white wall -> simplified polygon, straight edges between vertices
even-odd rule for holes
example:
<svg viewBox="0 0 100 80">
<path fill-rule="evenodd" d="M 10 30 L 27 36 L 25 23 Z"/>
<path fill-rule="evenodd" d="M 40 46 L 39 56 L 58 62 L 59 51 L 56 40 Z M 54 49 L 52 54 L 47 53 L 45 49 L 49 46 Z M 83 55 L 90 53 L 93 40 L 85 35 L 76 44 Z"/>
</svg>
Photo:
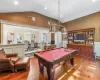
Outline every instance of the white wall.
<svg viewBox="0 0 100 80">
<path fill-rule="evenodd" d="M 100 56 L 100 42 L 94 42 L 94 52 L 96 52 L 96 56 Z"/>
<path fill-rule="evenodd" d="M 58 48 L 62 47 L 62 43 L 63 45 L 62 40 L 62 33 L 60 32 L 56 32 L 55 35 L 55 43 L 57 48 Z"/>
<path fill-rule="evenodd" d="M 17 35 L 15 34 L 19 33 L 23 35 L 23 37 L 25 33 L 28 34 L 26 33 L 31 33 L 35 34 L 36 38 L 36 40 L 34 41 L 41 43 L 43 40 L 42 36 L 43 38 L 42 34 L 44 33 L 48 33 L 49 31 L 49 29 L 43 29 L 45 28 L 41 29 L 36 29 L 32 28 L 24 27 L 18 25 L 14 26 L 16 25 L 3 24 L 3 39 L 2 40 L 3 44 L 7 44 L 7 36 L 8 32 L 12 32 L 15 33 L 14 37 L 14 41 L 15 45 L 17 42 L 17 38 L 16 40 Z M 30 39 L 30 36 L 28 36 L 26 37 Z M 49 38 L 48 37 L 48 39 L 49 39 Z"/>
<path fill-rule="evenodd" d="M 63 41 L 63 47 L 66 48 L 67 48 L 68 41 L 66 40 L 67 41 Z"/>
</svg>

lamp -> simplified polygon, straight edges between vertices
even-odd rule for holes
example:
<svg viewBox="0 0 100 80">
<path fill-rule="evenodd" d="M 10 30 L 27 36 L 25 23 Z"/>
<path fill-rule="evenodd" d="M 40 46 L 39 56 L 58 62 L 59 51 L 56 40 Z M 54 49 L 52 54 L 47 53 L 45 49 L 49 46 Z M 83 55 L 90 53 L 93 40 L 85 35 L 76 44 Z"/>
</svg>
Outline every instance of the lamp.
<svg viewBox="0 0 100 80">
<path fill-rule="evenodd" d="M 63 33 L 66 33 L 67 30 L 66 30 L 65 26 L 62 25 L 60 21 L 60 0 L 58 0 L 58 23 L 57 24 L 55 23 L 49 22 L 49 29 L 50 27 L 49 31 L 52 33 L 56 33 L 55 32 L 59 31 Z"/>
</svg>

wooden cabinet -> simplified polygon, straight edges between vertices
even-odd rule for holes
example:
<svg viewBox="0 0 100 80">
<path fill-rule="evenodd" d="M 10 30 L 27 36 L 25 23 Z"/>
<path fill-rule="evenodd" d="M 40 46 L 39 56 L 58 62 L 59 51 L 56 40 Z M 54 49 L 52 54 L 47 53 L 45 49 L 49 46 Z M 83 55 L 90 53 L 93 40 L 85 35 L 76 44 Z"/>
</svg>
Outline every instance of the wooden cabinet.
<svg viewBox="0 0 100 80">
<path fill-rule="evenodd" d="M 1 26 L 1 22 L 0 24 L 0 43 L 1 43 L 2 31 Z"/>
<path fill-rule="evenodd" d="M 80 55 L 87 57 L 93 57 L 94 55 L 94 38 L 95 32 L 95 28 L 88 28 L 90 29 L 85 29 L 79 30 L 69 31 L 68 34 L 68 42 L 67 47 L 70 48 L 77 49 L 79 51 Z"/>
<path fill-rule="evenodd" d="M 85 37 L 86 44 L 94 44 L 94 30 L 89 30 L 91 31 L 87 31 L 86 34 L 86 39 Z"/>
<path fill-rule="evenodd" d="M 72 32 L 68 32 L 68 43 L 72 43 L 70 44 L 74 43 L 74 41 L 73 36 L 74 36 Z"/>
<path fill-rule="evenodd" d="M 83 44 L 90 45 L 94 45 L 94 38 L 95 32 L 95 28 L 87 28 L 89 29 L 76 30 L 72 31 L 68 31 L 68 43 L 71 44 Z"/>
<path fill-rule="evenodd" d="M 94 49 L 92 45 L 86 45 L 74 44 L 67 44 L 67 47 L 70 48 L 77 49 L 78 50 L 80 55 L 83 56 L 87 57 L 87 58 L 95 56 L 94 55 Z"/>
</svg>

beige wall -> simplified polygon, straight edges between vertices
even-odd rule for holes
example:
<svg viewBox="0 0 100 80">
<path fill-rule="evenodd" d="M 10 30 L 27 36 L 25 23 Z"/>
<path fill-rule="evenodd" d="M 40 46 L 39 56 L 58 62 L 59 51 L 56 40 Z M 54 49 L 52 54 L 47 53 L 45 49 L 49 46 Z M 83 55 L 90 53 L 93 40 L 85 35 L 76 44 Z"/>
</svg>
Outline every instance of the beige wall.
<svg viewBox="0 0 100 80">
<path fill-rule="evenodd" d="M 35 12 L 15 12 L 13 13 L 0 13 L 0 19 L 2 20 L 6 20 L 12 22 L 23 24 L 26 24 L 35 26 L 44 27 L 48 27 L 48 21 L 51 21 L 55 23 L 56 21 L 57 23 L 57 20 L 50 18 Z M 35 21 L 32 21 L 31 17 L 35 17 Z"/>
<path fill-rule="evenodd" d="M 97 12 L 97 13 L 89 15 L 90 16 L 81 17 L 83 18 L 75 19 L 75 20 L 64 23 L 64 24 L 67 28 L 68 31 L 75 30 L 83 29 L 90 28 L 95 28 L 95 41 L 98 41 L 96 42 L 100 41 L 100 12 Z"/>
<path fill-rule="evenodd" d="M 40 14 L 35 12 L 13 12 L 11 13 L 0 13 L 0 20 L 4 20 L 16 23 L 29 25 L 43 27 L 48 27 L 49 29 L 48 22 L 48 21 L 56 23 L 58 21 L 56 20 L 51 18 Z M 1 28 L 1 24 L 0 27 L 0 44 L 1 42 L 1 30 L 2 32 Z M 35 21 L 31 21 L 33 20 L 29 17 L 35 17 Z M 54 37 L 52 38 L 53 35 L 51 35 L 51 38 L 54 39 Z"/>
</svg>

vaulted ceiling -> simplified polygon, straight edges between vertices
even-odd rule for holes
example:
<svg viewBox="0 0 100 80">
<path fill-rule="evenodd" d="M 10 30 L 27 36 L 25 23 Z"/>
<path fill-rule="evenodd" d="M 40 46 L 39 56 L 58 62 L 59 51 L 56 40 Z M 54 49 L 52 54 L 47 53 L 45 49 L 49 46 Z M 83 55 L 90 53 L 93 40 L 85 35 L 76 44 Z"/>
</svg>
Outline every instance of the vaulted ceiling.
<svg viewBox="0 0 100 80">
<path fill-rule="evenodd" d="M 58 0 L 0 0 L 0 13 L 13 12 L 17 12 L 30 11 L 37 12 L 46 16 L 56 19 L 58 19 Z M 71 20 L 76 19 L 80 17 L 82 17 L 96 12 L 100 11 L 100 0 L 60 0 L 60 14 L 61 12 L 60 18 L 61 22 L 66 22 Z"/>
</svg>

